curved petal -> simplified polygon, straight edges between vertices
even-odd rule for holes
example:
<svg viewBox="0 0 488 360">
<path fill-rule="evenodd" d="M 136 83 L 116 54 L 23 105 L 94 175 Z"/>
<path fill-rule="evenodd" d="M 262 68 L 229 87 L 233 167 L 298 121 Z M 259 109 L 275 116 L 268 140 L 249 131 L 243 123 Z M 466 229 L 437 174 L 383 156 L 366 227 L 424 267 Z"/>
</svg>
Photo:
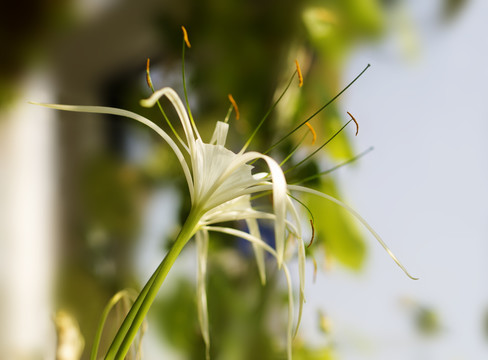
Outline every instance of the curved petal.
<svg viewBox="0 0 488 360">
<path fill-rule="evenodd" d="M 224 122 L 218 121 L 217 122 L 210 144 L 215 144 L 223 146 L 225 146 L 225 144 L 229 127 L 229 124 Z"/>
<path fill-rule="evenodd" d="M 265 264 L 264 249 L 260 247 L 256 244 L 252 243 L 253 250 L 255 255 L 257 264 L 262 285 L 265 285 L 266 281 Z M 258 238 L 261 238 L 260 230 L 258 225 L 257 218 L 245 218 L 250 234 Z"/>
<path fill-rule="evenodd" d="M 224 196 L 230 196 L 235 197 L 236 193 L 236 188 L 232 189 L 232 182 L 227 181 L 239 168 L 251 161 L 258 159 L 263 159 L 270 170 L 272 181 L 273 203 L 273 209 L 276 216 L 274 227 L 275 229 L 275 240 L 278 257 L 278 266 L 280 267 L 283 261 L 285 244 L 285 226 L 287 187 L 286 179 L 280 166 L 275 160 L 266 155 L 256 152 L 250 152 L 236 156 L 219 178 L 219 182 L 215 183 L 205 196 L 209 197 L 213 197 L 215 193 L 223 194 L 224 198 L 217 197 L 218 201 L 223 202 L 227 200 Z M 250 186 L 256 183 L 256 179 L 249 183 Z"/>
<path fill-rule="evenodd" d="M 347 210 L 350 213 L 368 229 L 368 230 L 376 239 L 385 250 L 388 254 L 395 262 L 404 272 L 407 276 L 414 280 L 418 280 L 418 278 L 412 276 L 400 262 L 375 230 L 367 223 L 365 219 L 360 216 L 356 211 L 349 206 L 337 199 L 327 194 L 320 192 L 316 190 L 301 186 L 297 185 L 289 185 L 288 189 L 308 193 L 321 197 L 333 202 Z"/>
<path fill-rule="evenodd" d="M 192 200 L 194 195 L 193 182 L 190 170 L 182 153 L 178 146 L 168 134 L 153 122 L 142 116 L 132 112 L 125 110 L 111 107 L 93 106 L 57 105 L 59 104 L 47 104 L 31 102 L 33 104 L 55 109 L 60 110 L 76 112 L 107 114 L 130 118 L 144 124 L 153 130 L 165 140 L 171 148 L 177 157 L 182 167 L 189 189 Z"/>
<path fill-rule="evenodd" d="M 165 87 L 155 92 L 147 99 L 141 100 L 140 104 L 145 107 L 153 107 L 162 96 L 166 96 L 171 102 L 176 110 L 179 117 L 184 130 L 188 145 L 191 154 L 193 155 L 195 138 L 200 139 L 200 135 L 195 127 L 195 137 L 193 133 L 193 128 L 190 121 L 184 105 L 181 100 L 177 93 L 171 88 Z"/>
<path fill-rule="evenodd" d="M 207 230 L 202 230 L 197 232 L 195 236 L 197 247 L 197 298 L 198 316 L 203 339 L 205 344 L 206 352 L 206 359 L 210 360 L 210 345 L 209 326 L 208 313 L 206 289 L 206 274 L 207 262 L 208 244 L 209 238 Z"/>
<path fill-rule="evenodd" d="M 204 206 L 205 210 L 211 209 L 228 201 L 236 198 L 236 192 L 258 183 L 251 174 L 252 166 L 239 162 L 239 166 L 233 166 L 238 161 L 239 156 L 222 146 L 207 144 L 198 139 L 195 143 L 195 157 L 192 158 L 192 166 L 195 183 L 195 202 Z"/>
<path fill-rule="evenodd" d="M 302 233 L 300 220 L 297 212 L 295 206 L 294 206 L 290 197 L 287 197 L 288 206 L 288 210 L 291 215 L 292 216 L 297 227 L 297 234 L 296 239 L 298 243 L 298 259 L 299 281 L 299 310 L 298 314 L 297 323 L 295 330 L 294 337 L 298 332 L 298 330 L 301 322 L 303 310 L 303 306 L 305 302 L 305 262 L 306 258 L 305 251 L 305 246 L 303 240 L 301 236 Z"/>
</svg>

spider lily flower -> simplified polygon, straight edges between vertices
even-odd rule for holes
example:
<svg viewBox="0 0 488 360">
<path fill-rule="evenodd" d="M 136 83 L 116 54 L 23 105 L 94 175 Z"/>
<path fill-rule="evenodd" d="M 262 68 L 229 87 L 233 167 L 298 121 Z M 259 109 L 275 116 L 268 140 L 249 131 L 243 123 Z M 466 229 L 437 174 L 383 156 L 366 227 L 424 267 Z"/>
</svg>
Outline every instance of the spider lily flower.
<svg viewBox="0 0 488 360">
<path fill-rule="evenodd" d="M 109 114 L 130 118 L 145 124 L 161 136 L 173 150 L 181 166 L 186 179 L 191 200 L 191 211 L 177 241 L 179 249 L 163 274 L 160 266 L 148 283 L 147 292 L 142 291 L 141 306 L 134 316 L 145 314 L 142 304 L 148 308 L 165 276 L 182 247 L 195 235 L 197 244 L 198 262 L 197 284 L 199 316 L 203 337 L 206 344 L 208 359 L 209 337 L 205 285 L 205 274 L 209 232 L 220 232 L 242 238 L 252 243 L 256 256 L 261 282 L 266 282 L 264 253 L 268 251 L 276 260 L 279 268 L 284 270 L 289 290 L 289 321 L 287 333 L 287 356 L 291 359 L 291 350 L 293 311 L 293 298 L 290 273 L 285 261 L 285 240 L 291 236 L 296 238 L 299 250 L 300 310 L 304 300 L 304 281 L 305 253 L 297 210 L 289 196 L 285 176 L 279 164 L 269 156 L 255 151 L 235 153 L 225 147 L 229 124 L 221 121 L 217 122 L 211 142 L 204 142 L 176 92 L 167 87 L 154 92 L 150 98 L 141 101 L 142 106 L 151 107 L 163 96 L 170 100 L 178 115 L 185 135 L 175 140 L 151 120 L 129 111 L 110 107 L 39 104 L 54 109 L 70 111 Z M 272 191 L 272 211 L 256 211 L 251 204 L 251 195 Z M 274 224 L 275 248 L 270 246 L 261 237 L 258 224 L 259 219 L 271 220 Z M 249 232 L 216 225 L 230 220 L 243 220 L 247 223 Z M 248 164 L 257 160 L 263 160 L 269 171 L 265 173 L 253 174 L 253 166 Z M 129 330 L 115 345 L 111 353 L 118 356 L 123 353 L 119 350 L 129 339 L 125 337 Z M 293 221 L 286 219 L 289 213 Z M 134 318 L 128 326 L 135 322 Z"/>
<path fill-rule="evenodd" d="M 161 97 L 166 97 L 174 106 L 185 136 L 180 136 L 163 113 L 173 132 L 174 138 L 149 119 L 129 111 L 110 107 L 39 104 L 50 108 L 69 111 L 108 114 L 129 118 L 144 124 L 156 132 L 172 149 L 180 164 L 187 183 L 191 204 L 190 212 L 170 250 L 139 294 L 116 335 L 105 357 L 106 360 L 124 358 L 128 351 L 153 301 L 167 274 L 184 246 L 194 237 L 197 245 L 197 283 L 198 315 L 204 342 L 206 346 L 206 358 L 209 359 L 210 342 L 205 281 L 209 233 L 218 232 L 245 239 L 253 245 L 261 282 L 266 283 L 265 253 L 271 254 L 285 275 L 288 291 L 287 358 L 291 360 L 294 316 L 294 300 L 290 271 L 286 262 L 296 249 L 298 260 L 299 294 L 299 306 L 295 334 L 300 323 L 304 299 L 305 267 L 305 250 L 299 213 L 295 206 L 296 199 L 291 195 L 292 191 L 310 193 L 342 206 L 367 227 L 397 264 L 411 277 L 375 231 L 351 208 L 331 196 L 303 186 L 287 184 L 285 174 L 280 164 L 267 154 L 254 151 L 246 151 L 252 138 L 256 134 L 269 112 L 255 130 L 240 152 L 236 153 L 225 147 L 229 124 L 225 121 L 217 121 L 213 135 L 209 143 L 202 140 L 186 100 L 187 110 L 175 91 L 167 87 L 154 91 L 150 78 L 148 61 L 147 72 L 148 85 L 153 89 L 152 96 L 140 102 L 143 107 L 153 107 Z M 251 197 L 267 192 L 272 194 L 272 210 L 260 211 L 253 208 Z M 274 227 L 275 247 L 270 246 L 261 236 L 258 220 L 272 221 Z M 247 224 L 248 232 L 219 224 L 242 219 Z M 258 160 L 265 162 L 267 172 L 253 173 L 253 163 Z M 349 87 L 351 82 L 343 91 L 313 115 L 285 136 L 286 138 L 303 125 L 309 126 L 308 121 Z M 297 72 L 301 86 L 304 80 L 297 62 Z M 186 31 L 183 27 L 185 44 L 189 47 Z M 229 95 L 229 99 L 238 113 L 234 99 Z M 92 352 L 92 360 L 98 355 Z M 333 137 L 319 148 L 326 145 Z M 311 132 L 316 137 L 312 127 Z"/>
<path fill-rule="evenodd" d="M 242 238 L 252 243 L 256 256 L 261 282 L 266 282 L 264 252 L 270 253 L 276 260 L 279 268 L 283 270 L 287 283 L 289 296 L 287 338 L 287 358 L 291 359 L 291 346 L 293 334 L 293 325 L 294 306 L 290 272 L 285 261 L 285 249 L 293 244 L 285 239 L 294 238 L 297 250 L 299 281 L 299 313 L 297 319 L 297 330 L 300 321 L 304 297 L 305 259 L 305 247 L 301 235 L 300 217 L 290 192 L 294 191 L 310 193 L 334 202 L 345 208 L 355 216 L 368 228 L 399 266 L 406 271 L 386 245 L 371 227 L 353 210 L 338 200 L 328 195 L 303 186 L 287 184 L 283 170 L 275 160 L 267 155 L 253 151 L 235 153 L 225 147 L 229 126 L 227 122 L 218 121 L 210 142 L 204 142 L 176 92 L 167 87 L 153 93 L 151 97 L 140 102 L 142 106 L 151 107 L 163 96 L 167 97 L 175 108 L 184 132 L 184 138 L 174 139 L 151 120 L 129 111 L 110 107 L 39 104 L 50 108 L 69 111 L 110 114 L 133 119 L 146 125 L 162 137 L 172 149 L 180 164 L 187 182 L 191 203 L 190 213 L 173 247 L 141 292 L 110 348 L 106 358 L 110 360 L 126 353 L 139 327 L 167 273 L 185 244 L 195 235 L 198 256 L 197 273 L 198 312 L 203 338 L 206 345 L 208 359 L 210 343 L 205 282 L 207 255 L 209 232 L 218 232 Z M 251 196 L 265 192 L 272 192 L 272 211 L 258 211 L 252 207 Z M 275 248 L 268 245 L 261 236 L 258 224 L 259 218 L 274 222 Z M 233 220 L 244 220 L 248 226 L 249 232 L 217 224 Z M 253 166 L 249 164 L 257 160 L 264 160 L 269 171 L 264 173 L 253 174 Z"/>
</svg>

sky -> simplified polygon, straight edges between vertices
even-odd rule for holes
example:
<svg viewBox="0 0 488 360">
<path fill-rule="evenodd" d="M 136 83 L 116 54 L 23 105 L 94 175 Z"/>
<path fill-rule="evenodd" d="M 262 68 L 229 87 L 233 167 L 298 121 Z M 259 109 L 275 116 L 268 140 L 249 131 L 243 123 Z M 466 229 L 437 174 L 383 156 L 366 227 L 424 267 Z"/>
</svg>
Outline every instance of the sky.
<svg viewBox="0 0 488 360">
<path fill-rule="evenodd" d="M 373 66 L 341 100 L 344 110 L 354 114 L 360 125 L 360 133 L 352 142 L 359 153 L 372 145 L 376 149 L 354 166 L 341 169 L 337 175 L 342 187 L 345 201 L 356 209 L 382 236 L 409 271 L 421 279 L 415 282 L 407 278 L 372 237 L 367 237 L 369 256 L 365 274 L 354 275 L 338 269 L 318 276 L 316 284 L 309 286 L 308 307 L 320 307 L 330 312 L 340 342 L 337 347 L 344 359 L 480 359 L 488 357 L 488 339 L 482 334 L 483 316 L 488 307 L 488 290 L 486 286 L 488 239 L 488 190 L 488 164 L 484 159 L 488 151 L 488 112 L 484 85 L 488 79 L 488 44 L 484 38 L 487 26 L 488 2 L 471 1 L 454 23 L 445 26 L 438 21 L 436 2 L 411 1 L 407 13 L 416 31 L 409 47 L 417 50 L 413 57 L 398 45 L 401 32 L 393 32 L 387 40 L 375 46 L 363 47 L 351 56 L 344 81 L 351 79 L 369 63 Z M 430 307 L 436 311 L 441 325 L 440 333 L 430 339 L 421 338 L 412 329 L 412 303 Z"/>
</svg>

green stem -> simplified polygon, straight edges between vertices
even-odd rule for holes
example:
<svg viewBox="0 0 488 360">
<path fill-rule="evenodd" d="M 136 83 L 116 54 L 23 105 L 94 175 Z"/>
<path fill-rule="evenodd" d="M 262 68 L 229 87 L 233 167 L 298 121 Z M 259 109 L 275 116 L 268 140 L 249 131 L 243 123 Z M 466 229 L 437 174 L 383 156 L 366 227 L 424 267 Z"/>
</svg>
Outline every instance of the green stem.
<svg viewBox="0 0 488 360">
<path fill-rule="evenodd" d="M 106 321 L 110 312 L 113 308 L 120 300 L 128 295 L 127 290 L 122 290 L 112 297 L 109 302 L 104 309 L 97 332 L 95 338 L 92 348 L 91 357 L 90 355 L 90 360 L 97 360 L 98 349 L 99 347 L 103 331 Z"/>
<path fill-rule="evenodd" d="M 198 227 L 198 222 L 201 216 L 201 213 L 192 209 L 180 232 L 171 248 L 161 263 L 143 288 L 118 331 L 106 355 L 105 360 L 124 359 L 141 325 L 169 271 L 183 248 L 196 232 Z"/>
</svg>

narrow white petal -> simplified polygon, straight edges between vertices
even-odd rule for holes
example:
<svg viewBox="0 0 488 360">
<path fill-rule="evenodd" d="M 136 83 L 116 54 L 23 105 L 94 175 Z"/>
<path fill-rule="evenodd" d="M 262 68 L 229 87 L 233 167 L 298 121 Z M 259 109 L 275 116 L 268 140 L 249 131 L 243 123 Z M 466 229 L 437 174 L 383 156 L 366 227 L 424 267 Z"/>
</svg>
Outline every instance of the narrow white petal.
<svg viewBox="0 0 488 360">
<path fill-rule="evenodd" d="M 195 182 L 195 198 L 197 202 L 201 204 L 208 210 L 235 198 L 236 198 L 236 192 L 258 183 L 251 174 L 252 167 L 239 160 L 239 157 L 231 151 L 220 145 L 205 144 L 198 138 L 195 143 L 195 156 L 192 160 L 192 166 Z"/>
<path fill-rule="evenodd" d="M 296 225 L 298 229 L 296 239 L 298 243 L 298 258 L 299 280 L 299 310 L 298 314 L 297 323 L 295 330 L 294 337 L 297 334 L 301 321 L 303 311 L 303 307 L 305 300 L 305 262 L 306 258 L 305 253 L 305 246 L 303 240 L 301 236 L 302 233 L 300 220 L 296 209 L 291 200 L 288 196 L 288 208 L 289 212 L 293 218 Z"/>
<path fill-rule="evenodd" d="M 257 264 L 262 285 L 265 285 L 266 281 L 265 266 L 265 262 L 264 249 L 253 242 L 252 244 L 255 255 Z M 254 218 L 246 218 L 246 222 L 249 229 L 249 233 L 257 238 L 261 238 L 261 236 L 257 220 Z"/>
<path fill-rule="evenodd" d="M 356 211 L 346 204 L 339 200 L 327 194 L 320 192 L 316 190 L 301 186 L 295 185 L 288 185 L 288 189 L 292 190 L 308 193 L 321 197 L 333 202 L 347 210 L 350 213 L 368 229 L 368 230 L 376 239 L 389 255 L 395 262 L 404 272 L 407 276 L 416 281 L 418 278 L 412 276 L 400 262 L 379 235 Z"/>
<path fill-rule="evenodd" d="M 275 240 L 278 257 L 278 266 L 280 267 L 283 261 L 285 244 L 285 226 L 287 187 L 285 177 L 281 168 L 277 162 L 268 156 L 255 152 L 249 152 L 235 157 L 234 161 L 230 164 L 224 173 L 219 178 L 220 181 L 213 186 L 209 191 L 207 196 L 211 196 L 229 177 L 246 163 L 256 159 L 262 159 L 266 162 L 271 174 L 272 181 L 273 201 L 273 207 L 276 218 L 274 226 L 275 228 Z M 255 184 L 255 180 L 250 182 L 249 186 Z M 232 183 L 228 182 L 229 187 Z"/>
<path fill-rule="evenodd" d="M 224 233 L 230 235 L 242 238 L 251 242 L 252 243 L 256 244 L 261 247 L 277 259 L 278 259 L 276 250 L 266 243 L 261 239 L 254 236 L 246 232 L 232 228 L 215 226 L 202 226 L 201 228 L 205 230 Z"/>
<path fill-rule="evenodd" d="M 293 313 L 294 305 L 292 287 L 291 277 L 287 266 L 283 263 L 283 269 L 286 278 L 288 291 L 288 314 L 287 337 L 287 356 L 288 360 L 292 360 L 292 343 L 293 335 L 292 337 L 293 317 Z"/>
<path fill-rule="evenodd" d="M 210 142 L 210 144 L 214 144 L 218 145 L 225 146 L 226 139 L 228 134 L 229 124 L 224 122 L 218 121 L 215 128 L 214 133 Z"/>
<path fill-rule="evenodd" d="M 171 88 L 165 87 L 155 92 L 147 99 L 141 100 L 140 104 L 145 107 L 153 107 L 162 96 L 166 96 L 171 102 L 175 108 L 179 117 L 185 133 L 190 152 L 192 152 L 194 147 L 195 138 L 199 139 L 200 136 L 197 130 L 193 128 L 189 119 L 186 109 L 177 93 Z M 193 131 L 195 131 L 195 135 L 194 137 Z"/>
<path fill-rule="evenodd" d="M 206 276 L 207 260 L 209 236 L 207 230 L 202 230 L 197 232 L 195 236 L 197 247 L 197 298 L 198 316 L 202 335 L 206 349 L 206 359 L 209 360 L 210 358 L 209 352 L 210 346 L 209 326 L 206 287 Z"/>
<path fill-rule="evenodd" d="M 91 106 L 80 106 L 68 105 L 48 104 L 36 103 L 32 102 L 32 104 L 38 105 L 59 110 L 90 113 L 107 114 L 130 118 L 142 123 L 152 129 L 166 141 L 177 157 L 181 165 L 189 187 L 190 196 L 193 200 L 193 182 L 189 167 L 181 151 L 178 146 L 168 134 L 157 125 L 155 123 L 144 117 L 135 113 L 125 110 L 111 107 Z"/>
</svg>

